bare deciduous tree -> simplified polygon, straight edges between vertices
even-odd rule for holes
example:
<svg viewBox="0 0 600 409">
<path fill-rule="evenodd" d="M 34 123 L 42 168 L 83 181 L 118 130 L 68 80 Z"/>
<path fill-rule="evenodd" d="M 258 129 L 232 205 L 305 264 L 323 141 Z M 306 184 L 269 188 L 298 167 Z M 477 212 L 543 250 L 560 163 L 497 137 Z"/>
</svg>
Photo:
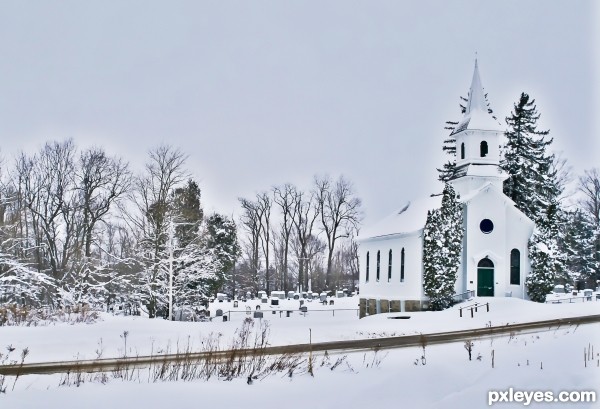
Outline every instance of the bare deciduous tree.
<svg viewBox="0 0 600 409">
<path fill-rule="evenodd" d="M 580 205 L 590 218 L 594 222 L 596 226 L 600 226 L 600 171 L 597 167 L 592 169 L 585 171 L 584 175 L 579 178 L 579 190 L 583 195 Z"/>
<path fill-rule="evenodd" d="M 265 284 L 267 293 L 270 293 L 270 285 L 271 281 L 270 272 L 270 255 L 271 215 L 271 211 L 273 200 L 267 192 L 264 192 L 257 195 L 256 207 L 261 225 L 260 232 L 261 242 L 265 263 Z"/>
<path fill-rule="evenodd" d="M 243 198 L 239 198 L 243 211 L 241 218 L 241 223 L 248 236 L 248 241 L 244 247 L 243 247 L 249 262 L 249 268 L 251 272 L 250 284 L 255 292 L 259 290 L 259 278 L 260 260 L 259 255 L 262 225 L 261 223 L 260 212 L 256 203 L 252 201 Z"/>
<path fill-rule="evenodd" d="M 347 238 L 356 230 L 362 218 L 361 205 L 361 200 L 355 196 L 354 190 L 352 184 L 342 176 L 334 183 L 328 176 L 320 178 L 315 178 L 315 191 L 322 228 L 326 238 L 328 250 L 326 277 L 325 285 L 328 290 L 331 284 L 332 264 L 333 256 L 335 249 L 336 241 L 341 238 Z"/>
<path fill-rule="evenodd" d="M 104 150 L 99 148 L 92 148 L 83 152 L 80 156 L 80 162 L 77 174 L 77 187 L 80 192 L 82 202 L 83 222 L 83 244 L 85 257 L 90 257 L 94 229 L 97 223 L 103 219 L 111 209 L 124 195 L 130 187 L 131 177 L 127 164 L 121 159 L 107 156 Z"/>
<path fill-rule="evenodd" d="M 308 250 L 313 231 L 314 224 L 319 215 L 317 199 L 313 193 L 306 193 L 296 189 L 292 192 L 293 198 L 295 218 L 292 220 L 295 228 L 295 234 L 299 244 L 298 271 L 298 289 L 308 288 L 308 263 L 310 260 Z"/>
<path fill-rule="evenodd" d="M 283 288 L 286 292 L 289 290 L 288 279 L 288 260 L 290 241 L 294 225 L 293 221 L 296 216 L 296 208 L 294 205 L 294 197 L 295 187 L 290 184 L 286 184 L 281 187 L 275 187 L 273 190 L 275 203 L 280 207 L 282 219 L 280 225 L 281 248 Z"/>
<path fill-rule="evenodd" d="M 74 160 L 75 148 L 72 140 L 61 143 L 55 142 L 46 144 L 38 154 L 30 157 L 23 153 L 17 161 L 17 178 L 20 192 L 25 206 L 30 216 L 30 224 L 36 244 L 32 246 L 35 250 L 38 271 L 47 270 L 51 276 L 60 282 L 65 279 L 66 271 L 71 256 L 76 250 L 72 243 L 79 238 L 79 227 L 76 215 L 78 207 L 76 200 L 74 178 L 75 164 Z"/>
</svg>

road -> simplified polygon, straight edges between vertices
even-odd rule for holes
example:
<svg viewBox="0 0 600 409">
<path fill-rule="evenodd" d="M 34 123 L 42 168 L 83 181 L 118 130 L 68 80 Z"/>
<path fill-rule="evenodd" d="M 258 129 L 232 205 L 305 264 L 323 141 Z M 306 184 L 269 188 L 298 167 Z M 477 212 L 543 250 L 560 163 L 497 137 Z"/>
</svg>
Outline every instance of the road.
<svg viewBox="0 0 600 409">
<path fill-rule="evenodd" d="M 385 349 L 400 348 L 458 342 L 514 333 L 523 333 L 555 330 L 566 326 L 600 323 L 600 314 L 548 320 L 456 331 L 367 339 L 324 342 L 319 343 L 273 346 L 257 349 L 248 349 L 233 351 L 227 350 L 181 354 L 172 354 L 88 360 L 18 364 L 14 365 L 0 365 L 0 375 L 9 375 L 48 374 L 74 372 L 96 372 L 111 371 L 126 368 L 146 367 L 152 364 L 160 364 L 185 361 L 192 362 L 207 360 L 216 361 L 224 361 L 231 358 L 233 353 L 236 357 L 260 355 L 274 355 L 307 353 L 311 351 L 315 353 L 319 352 L 338 353 Z"/>
</svg>

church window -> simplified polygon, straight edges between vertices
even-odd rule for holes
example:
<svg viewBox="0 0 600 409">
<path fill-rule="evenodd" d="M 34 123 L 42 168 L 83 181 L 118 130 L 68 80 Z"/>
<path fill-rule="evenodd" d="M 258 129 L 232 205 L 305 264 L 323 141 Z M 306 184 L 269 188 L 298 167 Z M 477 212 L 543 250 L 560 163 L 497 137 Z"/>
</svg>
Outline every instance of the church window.
<svg viewBox="0 0 600 409">
<path fill-rule="evenodd" d="M 401 257 L 400 276 L 400 282 L 404 282 L 404 281 L 405 273 L 404 275 L 405 269 L 405 250 L 406 249 L 402 248 L 401 253 Z"/>
<path fill-rule="evenodd" d="M 388 282 L 392 281 L 391 280 L 392 274 L 392 251 L 390 248 L 389 252 L 388 261 Z"/>
<path fill-rule="evenodd" d="M 465 159 L 465 144 L 463 143 L 461 143 L 461 159 Z"/>
<path fill-rule="evenodd" d="M 478 262 L 478 268 L 494 268 L 494 264 L 487 256 Z"/>
<path fill-rule="evenodd" d="M 512 249 L 510 255 L 510 285 L 520 285 L 520 251 L 517 249 Z"/>
<path fill-rule="evenodd" d="M 483 219 L 480 223 L 480 229 L 484 234 L 488 234 L 492 232 L 494 227 L 493 222 L 489 219 Z"/>
<path fill-rule="evenodd" d="M 482 141 L 480 145 L 480 156 L 482 157 L 486 157 L 488 153 L 488 145 L 486 141 Z"/>
<path fill-rule="evenodd" d="M 377 252 L 376 269 L 376 281 L 379 281 L 380 279 L 380 251 Z"/>
<path fill-rule="evenodd" d="M 366 280 L 364 281 L 368 282 L 369 280 L 369 273 L 370 261 L 370 257 L 369 252 L 367 252 L 366 257 Z"/>
</svg>

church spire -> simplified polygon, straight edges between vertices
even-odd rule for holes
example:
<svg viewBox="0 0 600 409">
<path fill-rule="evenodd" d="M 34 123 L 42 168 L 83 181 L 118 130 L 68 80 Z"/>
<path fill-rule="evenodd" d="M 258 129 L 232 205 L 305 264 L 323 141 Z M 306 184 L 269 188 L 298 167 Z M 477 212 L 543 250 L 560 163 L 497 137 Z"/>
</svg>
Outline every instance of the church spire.
<svg viewBox="0 0 600 409">
<path fill-rule="evenodd" d="M 472 111 L 478 109 L 482 111 L 487 113 L 488 111 L 485 95 L 479 74 L 478 63 L 477 59 L 475 59 L 475 64 L 473 76 L 471 85 L 469 93 L 469 98 L 468 103 L 466 109 L 465 115 L 469 115 Z"/>
<path fill-rule="evenodd" d="M 501 125 L 488 110 L 488 104 L 482 84 L 479 72 L 478 62 L 476 57 L 472 80 L 463 118 L 455 128 L 451 135 L 457 134 L 465 130 L 471 130 L 475 129 L 482 130 L 500 130 Z"/>
</svg>

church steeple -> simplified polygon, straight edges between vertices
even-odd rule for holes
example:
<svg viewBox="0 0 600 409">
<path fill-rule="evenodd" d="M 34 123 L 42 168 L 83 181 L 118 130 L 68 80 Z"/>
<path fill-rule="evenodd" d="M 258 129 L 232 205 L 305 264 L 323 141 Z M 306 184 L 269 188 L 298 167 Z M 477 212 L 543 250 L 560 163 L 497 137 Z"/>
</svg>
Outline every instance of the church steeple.
<svg viewBox="0 0 600 409">
<path fill-rule="evenodd" d="M 471 85 L 465 111 L 463 118 L 454 130 L 453 135 L 467 129 L 489 130 L 500 131 L 500 125 L 496 119 L 488 112 L 488 104 L 480 76 L 479 71 L 478 62 L 476 58 Z"/>
<path fill-rule="evenodd" d="M 489 113 L 487 101 L 479 72 L 478 62 L 476 58 L 467 104 L 466 104 L 464 116 L 452 133 L 456 141 L 456 171 L 452 182 L 456 190 L 463 196 L 469 192 L 482 186 L 487 183 L 491 183 L 502 189 L 502 181 L 507 177 L 500 168 L 500 139 L 502 135 L 501 124 Z"/>
<path fill-rule="evenodd" d="M 475 64 L 469 95 L 468 105 L 467 103 L 465 115 L 469 115 L 472 111 L 478 109 L 487 113 L 488 112 L 487 103 L 485 99 L 485 95 L 481 81 L 479 73 L 478 64 L 477 59 L 475 59 Z"/>
</svg>

